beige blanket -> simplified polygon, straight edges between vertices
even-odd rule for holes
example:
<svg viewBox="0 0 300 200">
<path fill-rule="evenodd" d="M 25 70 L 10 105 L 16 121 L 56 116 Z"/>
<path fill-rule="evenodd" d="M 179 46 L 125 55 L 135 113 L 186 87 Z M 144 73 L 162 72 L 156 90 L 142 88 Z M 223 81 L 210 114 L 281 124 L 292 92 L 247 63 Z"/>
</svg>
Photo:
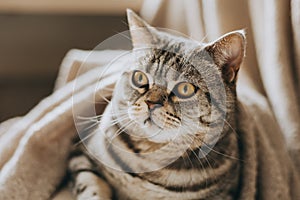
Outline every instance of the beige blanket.
<svg viewBox="0 0 300 200">
<path fill-rule="evenodd" d="M 122 64 L 113 64 L 109 70 L 106 70 L 106 75 L 102 77 L 100 87 L 96 87 L 99 82 L 99 76 L 105 68 L 105 65 L 115 58 L 124 53 L 124 51 L 110 51 L 96 52 L 92 53 L 78 50 L 71 50 L 64 60 L 56 83 L 56 89 L 53 94 L 43 100 L 24 117 L 18 118 L 2 123 L 0 129 L 0 200 L 8 200 L 15 199 L 19 200 L 28 199 L 32 200 L 47 199 L 55 192 L 65 174 L 66 170 L 67 157 L 70 149 L 72 140 L 77 133 L 76 127 L 74 125 L 73 108 L 84 110 L 85 102 L 100 101 L 97 95 L 94 99 L 94 94 L 98 92 L 105 96 L 111 96 L 111 91 L 101 89 L 111 87 L 116 81 L 122 68 Z"/>
</svg>

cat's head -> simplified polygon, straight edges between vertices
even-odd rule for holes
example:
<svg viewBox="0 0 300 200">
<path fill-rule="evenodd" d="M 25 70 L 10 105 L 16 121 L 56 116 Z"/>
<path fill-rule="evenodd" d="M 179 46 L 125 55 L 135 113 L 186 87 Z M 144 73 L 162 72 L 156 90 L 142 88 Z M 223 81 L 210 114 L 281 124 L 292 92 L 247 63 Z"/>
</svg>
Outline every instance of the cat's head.
<svg viewBox="0 0 300 200">
<path fill-rule="evenodd" d="M 128 9 L 127 13 L 133 47 L 133 60 L 128 63 L 128 70 L 123 74 L 116 87 L 112 103 L 114 114 L 120 125 L 126 127 L 127 132 L 137 137 L 142 137 L 157 143 L 165 143 L 175 138 L 187 137 L 191 139 L 198 138 L 202 139 L 208 135 L 215 137 L 215 132 L 219 132 L 229 123 L 233 123 L 236 104 L 235 86 L 239 69 L 245 54 L 245 36 L 243 31 L 231 32 L 211 43 L 205 44 L 186 38 L 167 33 L 150 26 L 133 12 Z"/>
</svg>

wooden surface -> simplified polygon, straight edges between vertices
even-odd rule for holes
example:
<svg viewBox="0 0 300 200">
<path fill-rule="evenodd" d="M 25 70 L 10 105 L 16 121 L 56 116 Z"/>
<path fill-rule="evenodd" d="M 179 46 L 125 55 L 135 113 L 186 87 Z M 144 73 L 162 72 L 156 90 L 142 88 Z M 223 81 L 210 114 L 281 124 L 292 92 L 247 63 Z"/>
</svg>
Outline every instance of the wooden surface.
<svg viewBox="0 0 300 200">
<path fill-rule="evenodd" d="M 126 8 L 130 8 L 134 10 L 139 10 L 142 4 L 142 0 L 0 0 L 0 12 L 13 13 L 60 13 L 67 14 L 65 13 L 78 14 L 124 14 Z"/>
</svg>

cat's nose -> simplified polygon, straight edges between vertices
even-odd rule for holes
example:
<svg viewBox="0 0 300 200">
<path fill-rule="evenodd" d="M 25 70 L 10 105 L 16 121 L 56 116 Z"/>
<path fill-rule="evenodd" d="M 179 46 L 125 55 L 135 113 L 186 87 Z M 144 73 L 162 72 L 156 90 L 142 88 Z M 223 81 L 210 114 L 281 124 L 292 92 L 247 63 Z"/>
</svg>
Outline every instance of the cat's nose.
<svg viewBox="0 0 300 200">
<path fill-rule="evenodd" d="M 146 100 L 145 102 L 150 110 L 154 110 L 156 108 L 162 107 L 163 106 L 163 102 L 157 101 L 157 102 Z"/>
</svg>

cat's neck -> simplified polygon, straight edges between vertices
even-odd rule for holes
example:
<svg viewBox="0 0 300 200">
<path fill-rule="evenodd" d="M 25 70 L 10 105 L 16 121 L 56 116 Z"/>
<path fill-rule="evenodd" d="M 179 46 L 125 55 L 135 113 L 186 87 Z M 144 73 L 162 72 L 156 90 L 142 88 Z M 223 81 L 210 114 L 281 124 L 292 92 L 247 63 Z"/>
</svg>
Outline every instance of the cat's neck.
<svg viewBox="0 0 300 200">
<path fill-rule="evenodd" d="M 187 147 L 183 147 L 182 155 L 178 156 L 178 159 L 173 162 L 168 166 L 171 168 L 203 168 L 205 164 L 205 166 L 210 167 L 216 167 L 228 160 L 238 161 L 239 157 L 238 137 L 237 133 L 235 129 L 235 123 L 231 122 L 230 124 L 224 124 L 223 133 L 219 134 L 222 135 L 214 146 L 210 146 L 204 143 L 200 146 L 194 145 L 198 143 L 196 142 Z M 150 153 L 162 148 L 168 144 L 164 143 L 157 143 L 144 139 L 132 137 L 126 133 L 119 134 L 119 136 L 123 141 L 130 145 L 135 153 Z M 161 160 L 169 158 L 173 151 L 176 156 L 180 147 L 176 145 L 170 145 L 170 149 L 165 153 L 160 154 Z"/>
<path fill-rule="evenodd" d="M 235 130 L 233 130 L 228 132 L 221 138 L 219 140 L 213 147 L 207 146 L 209 145 L 204 145 L 194 148 L 187 149 L 187 151 L 173 163 L 168 166 L 174 168 L 183 168 L 187 169 L 194 168 L 199 168 L 208 167 L 213 168 L 217 167 L 228 160 L 237 161 L 239 160 L 239 153 L 238 140 L 237 135 Z"/>
<path fill-rule="evenodd" d="M 158 170 L 155 170 L 147 173 L 136 175 L 151 182 L 158 183 L 163 185 L 167 183 L 173 185 L 180 183 L 185 186 L 178 190 L 193 190 L 198 191 L 202 189 L 212 190 L 210 192 L 216 195 L 221 193 L 232 197 L 236 195 L 236 190 L 238 186 L 240 170 L 239 152 L 238 137 L 233 125 L 223 128 L 226 131 L 213 148 L 209 151 L 208 155 L 201 152 L 201 147 L 188 150 L 182 155 L 178 157 L 175 161 Z M 139 147 L 138 152 L 147 151 L 161 148 L 160 145 L 147 141 L 143 141 L 133 141 Z M 167 159 L 173 153 L 167 152 L 159 155 L 158 159 L 163 160 Z M 177 190 L 176 186 L 175 188 L 170 186 L 169 190 Z M 176 174 L 176 178 L 171 174 Z M 218 190 L 222 187 L 222 191 Z"/>
</svg>

